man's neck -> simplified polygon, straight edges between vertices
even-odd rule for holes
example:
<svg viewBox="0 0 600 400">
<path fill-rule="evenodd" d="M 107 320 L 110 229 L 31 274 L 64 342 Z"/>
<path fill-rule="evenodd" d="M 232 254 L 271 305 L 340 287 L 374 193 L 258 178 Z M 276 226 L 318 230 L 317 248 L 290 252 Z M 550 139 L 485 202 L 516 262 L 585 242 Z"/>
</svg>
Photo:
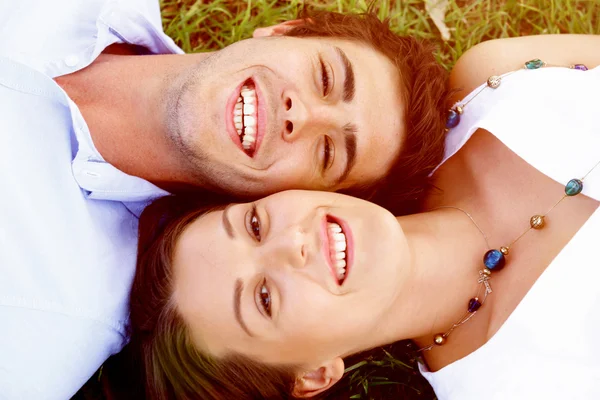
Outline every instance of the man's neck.
<svg viewBox="0 0 600 400">
<path fill-rule="evenodd" d="M 56 78 L 56 82 L 63 88 L 79 108 L 88 126 L 95 146 L 105 160 L 125 173 L 143 178 L 170 190 L 174 186 L 191 184 L 186 168 L 173 142 L 169 137 L 166 122 L 168 96 L 173 94 L 170 84 L 181 72 L 191 67 L 207 56 L 206 54 L 184 55 L 161 55 L 143 56 L 121 55 L 129 53 L 128 48 L 110 48 L 112 54 L 103 53 L 89 67 L 72 74 Z M 202 183 L 195 179 L 194 184 Z"/>
</svg>

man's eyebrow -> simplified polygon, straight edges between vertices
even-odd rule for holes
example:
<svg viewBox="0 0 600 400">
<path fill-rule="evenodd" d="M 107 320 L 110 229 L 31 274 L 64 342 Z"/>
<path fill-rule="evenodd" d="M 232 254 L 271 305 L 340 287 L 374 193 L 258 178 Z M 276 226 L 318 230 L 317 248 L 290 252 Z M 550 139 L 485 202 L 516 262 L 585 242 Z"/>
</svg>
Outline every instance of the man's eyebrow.
<svg viewBox="0 0 600 400">
<path fill-rule="evenodd" d="M 243 281 L 238 278 L 235 283 L 234 298 L 234 311 L 236 319 L 242 328 L 250 337 L 254 336 L 250 331 L 244 321 L 242 317 L 241 310 L 241 296 L 243 289 Z"/>
<path fill-rule="evenodd" d="M 228 216 L 228 212 L 230 208 L 233 204 L 229 204 L 224 210 L 222 216 L 222 221 L 224 228 L 226 232 L 230 238 L 234 239 L 235 236 L 232 224 L 231 223 Z"/>
<path fill-rule="evenodd" d="M 345 77 L 343 87 L 343 102 L 350 102 L 353 100 L 355 93 L 355 77 L 353 68 L 352 64 L 345 53 L 342 49 L 336 46 L 335 49 L 341 59 L 342 63 L 344 67 Z"/>
<path fill-rule="evenodd" d="M 336 185 L 342 182 L 346 179 L 355 163 L 356 159 L 356 149 L 357 145 L 356 143 L 357 139 L 356 138 L 357 126 L 351 123 L 347 123 L 343 128 L 346 153 L 346 164 L 344 169 L 340 177 L 336 181 Z"/>
</svg>

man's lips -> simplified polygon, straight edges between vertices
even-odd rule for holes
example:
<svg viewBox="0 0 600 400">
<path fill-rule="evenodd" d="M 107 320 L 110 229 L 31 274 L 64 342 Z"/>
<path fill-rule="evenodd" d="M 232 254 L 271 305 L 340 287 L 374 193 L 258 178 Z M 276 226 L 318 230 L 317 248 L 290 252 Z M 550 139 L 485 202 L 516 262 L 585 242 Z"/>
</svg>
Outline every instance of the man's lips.
<svg viewBox="0 0 600 400">
<path fill-rule="evenodd" d="M 226 125 L 229 136 L 237 147 L 245 154 L 252 158 L 257 154 L 264 136 L 266 121 L 266 110 L 264 97 L 257 82 L 253 78 L 249 78 L 238 85 L 228 100 L 226 108 Z"/>
<path fill-rule="evenodd" d="M 245 82 L 242 82 L 236 87 L 230 96 L 228 100 L 226 105 L 225 116 L 225 120 L 227 133 L 230 137 L 234 144 L 243 152 L 243 149 L 241 141 L 234 124 L 232 116 L 235 105 L 240 94 L 241 88 Z"/>
</svg>

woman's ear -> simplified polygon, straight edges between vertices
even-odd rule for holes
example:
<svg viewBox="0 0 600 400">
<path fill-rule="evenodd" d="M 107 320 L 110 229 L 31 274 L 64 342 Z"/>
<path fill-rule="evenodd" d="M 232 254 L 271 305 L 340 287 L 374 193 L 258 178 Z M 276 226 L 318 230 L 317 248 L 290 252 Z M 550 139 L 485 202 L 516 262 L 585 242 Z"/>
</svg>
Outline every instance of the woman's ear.
<svg viewBox="0 0 600 400">
<path fill-rule="evenodd" d="M 267 27 L 258 28 L 254 30 L 253 35 L 254 39 L 255 38 L 274 36 L 281 36 L 283 35 L 293 28 L 304 24 L 304 20 L 300 19 L 286 21 L 285 22 Z"/>
<path fill-rule="evenodd" d="M 294 396 L 301 398 L 310 398 L 329 389 L 330 388 L 341 379 L 344 373 L 344 361 L 339 356 L 314 370 L 300 373 L 296 380 L 293 392 Z"/>
</svg>

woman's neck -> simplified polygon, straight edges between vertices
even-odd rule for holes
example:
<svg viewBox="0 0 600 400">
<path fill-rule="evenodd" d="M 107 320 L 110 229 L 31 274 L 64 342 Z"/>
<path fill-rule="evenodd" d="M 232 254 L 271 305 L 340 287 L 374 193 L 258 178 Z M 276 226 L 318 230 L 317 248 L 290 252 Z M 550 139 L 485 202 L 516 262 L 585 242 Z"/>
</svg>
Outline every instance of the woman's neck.
<svg viewBox="0 0 600 400">
<path fill-rule="evenodd" d="M 487 249 L 486 242 L 477 228 L 465 214 L 457 209 L 443 208 L 424 213 L 405 216 L 397 218 L 406 236 L 411 255 L 411 264 L 403 278 L 399 292 L 388 319 L 381 328 L 390 336 L 385 339 L 387 343 L 408 338 L 415 339 L 418 344 L 429 344 L 434 334 L 445 331 L 464 314 L 469 298 L 476 293 L 478 286 L 478 271 L 481 267 L 482 256 Z"/>
</svg>

